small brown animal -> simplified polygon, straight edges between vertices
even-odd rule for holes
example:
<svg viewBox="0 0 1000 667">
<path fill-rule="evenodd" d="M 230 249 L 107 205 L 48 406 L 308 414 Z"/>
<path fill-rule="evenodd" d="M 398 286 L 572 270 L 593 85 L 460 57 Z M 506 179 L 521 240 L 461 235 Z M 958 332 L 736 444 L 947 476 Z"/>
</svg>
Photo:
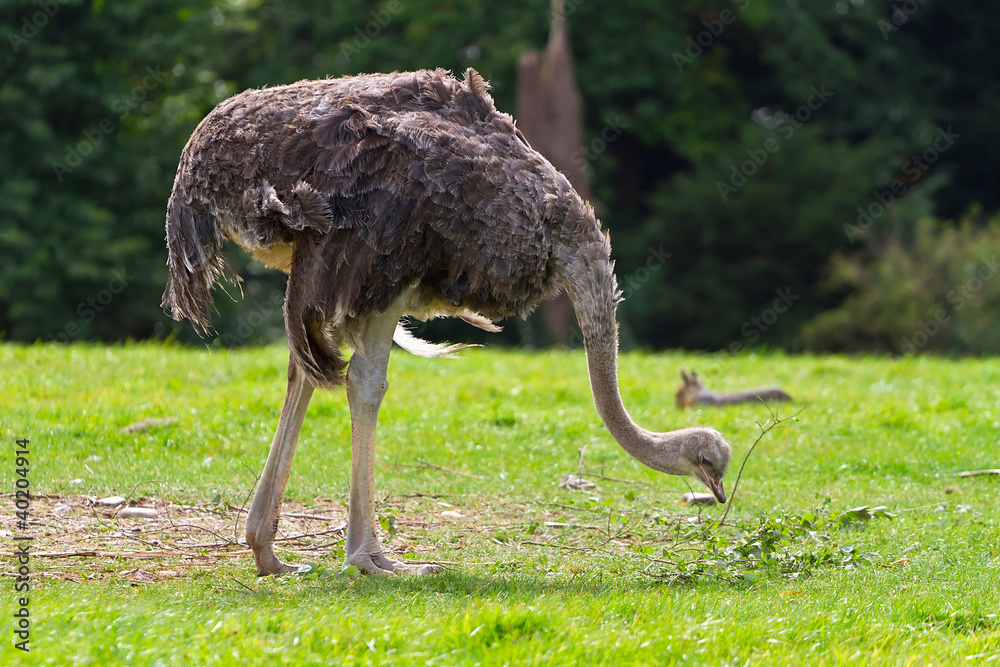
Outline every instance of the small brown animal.
<svg viewBox="0 0 1000 667">
<path fill-rule="evenodd" d="M 695 372 L 688 374 L 681 369 L 682 386 L 676 392 L 676 404 L 679 409 L 690 407 L 698 403 L 710 405 L 728 405 L 761 400 L 791 400 L 791 396 L 781 389 L 772 387 L 760 387 L 729 393 L 720 393 L 711 391 L 704 386 Z"/>
</svg>

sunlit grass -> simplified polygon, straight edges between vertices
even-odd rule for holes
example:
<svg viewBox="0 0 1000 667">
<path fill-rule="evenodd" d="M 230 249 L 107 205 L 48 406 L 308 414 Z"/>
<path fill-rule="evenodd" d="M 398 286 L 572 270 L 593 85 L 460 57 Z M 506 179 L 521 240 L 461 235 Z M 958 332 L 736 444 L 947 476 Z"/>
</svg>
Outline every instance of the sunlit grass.
<svg viewBox="0 0 1000 667">
<path fill-rule="evenodd" d="M 77 582 L 43 575 L 50 562 L 35 558 L 31 660 L 5 644 L 1 664 L 412 664 L 780 664 L 976 664 L 1000 653 L 997 477 L 958 478 L 959 471 L 1000 467 L 1000 362 L 993 360 L 898 359 L 755 355 L 626 354 L 620 364 L 623 399 L 636 421 L 653 431 L 700 423 L 720 429 L 735 447 L 727 488 L 769 412 L 761 405 L 679 412 L 673 404 L 679 368 L 694 369 L 716 391 L 773 383 L 784 387 L 796 400 L 776 407 L 782 417 L 804 407 L 796 422 L 767 434 L 746 464 L 730 522 L 808 511 L 830 497 L 830 508 L 886 505 L 898 518 L 834 535 L 841 542 L 878 555 L 875 566 L 817 568 L 801 579 L 766 566 L 752 585 L 707 577 L 667 584 L 627 549 L 666 530 L 645 520 L 651 515 L 699 512 L 676 504 L 688 485 L 647 469 L 628 458 L 602 428 L 592 405 L 582 352 L 527 353 L 470 349 L 458 360 L 425 360 L 394 353 L 380 421 L 377 484 L 382 511 L 396 513 L 402 531 L 433 550 L 420 556 L 457 563 L 444 575 L 420 578 L 255 579 L 250 556 L 153 585 L 133 586 L 114 575 L 137 564 L 111 561 L 105 576 Z M 230 352 L 138 345 L 110 347 L 0 346 L 2 432 L 9 452 L 16 438 L 30 437 L 34 493 L 126 495 L 134 488 L 151 497 L 242 504 L 265 457 L 283 397 L 287 352 L 280 347 Z M 289 499 L 344 498 L 348 487 L 350 419 L 343 393 L 318 392 L 310 409 L 288 487 Z M 572 550 L 531 545 L 535 541 L 576 544 L 543 522 L 575 513 L 595 524 L 625 515 L 641 523 L 620 548 Z M 557 488 L 563 477 L 579 468 L 582 448 L 584 469 L 629 483 L 597 479 L 598 489 L 581 492 Z M 424 532 L 408 528 L 407 517 L 446 509 L 466 515 Z M 150 417 L 176 417 L 178 422 L 139 434 L 122 434 L 122 427 Z M 4 488 L 12 488 L 15 467 L 11 456 L 0 469 Z"/>
</svg>

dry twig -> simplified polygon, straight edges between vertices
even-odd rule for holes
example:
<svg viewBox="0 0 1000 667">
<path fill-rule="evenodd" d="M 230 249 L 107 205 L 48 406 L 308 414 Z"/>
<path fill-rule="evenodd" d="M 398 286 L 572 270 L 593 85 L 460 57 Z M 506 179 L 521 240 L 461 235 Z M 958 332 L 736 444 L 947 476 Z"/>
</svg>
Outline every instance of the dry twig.
<svg viewBox="0 0 1000 667">
<path fill-rule="evenodd" d="M 762 425 L 760 421 L 755 422 L 761 432 L 756 439 L 748 451 L 743 460 L 727 504 L 722 516 L 714 523 L 721 526 L 724 522 L 735 499 L 740 479 L 747 461 L 758 444 L 768 432 L 779 427 L 784 423 L 790 421 L 795 421 L 797 416 L 805 409 L 801 408 L 789 417 L 779 418 L 770 406 L 764 403 L 771 415 Z"/>
</svg>

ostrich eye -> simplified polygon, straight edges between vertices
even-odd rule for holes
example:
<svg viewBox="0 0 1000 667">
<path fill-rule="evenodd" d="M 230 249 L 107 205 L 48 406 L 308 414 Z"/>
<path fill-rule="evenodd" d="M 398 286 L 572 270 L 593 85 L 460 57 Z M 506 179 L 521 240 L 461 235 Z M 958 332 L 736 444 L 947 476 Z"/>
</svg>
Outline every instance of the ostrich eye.
<svg viewBox="0 0 1000 667">
<path fill-rule="evenodd" d="M 708 465 L 711 463 L 710 462 L 707 456 L 703 453 L 702 452 L 699 456 L 700 462 L 702 465 Z"/>
</svg>

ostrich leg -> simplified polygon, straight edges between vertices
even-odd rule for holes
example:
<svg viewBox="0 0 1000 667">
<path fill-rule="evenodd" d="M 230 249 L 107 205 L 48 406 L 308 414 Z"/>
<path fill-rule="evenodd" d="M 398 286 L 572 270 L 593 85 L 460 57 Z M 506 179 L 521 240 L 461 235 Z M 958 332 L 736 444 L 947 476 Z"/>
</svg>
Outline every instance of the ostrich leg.
<svg viewBox="0 0 1000 667">
<path fill-rule="evenodd" d="M 246 539 L 253 552 L 258 574 L 262 576 L 296 571 L 297 567 L 283 563 L 274 555 L 273 544 L 279 518 L 279 513 L 302 424 L 314 388 L 294 364 L 290 361 L 286 395 L 271 448 L 248 515 L 246 526 Z"/>
<path fill-rule="evenodd" d="M 397 572 L 422 574 L 440 570 L 438 566 L 414 566 L 388 558 L 384 553 L 375 531 L 374 474 L 378 411 L 388 387 L 387 368 L 394 332 L 406 302 L 401 298 L 385 312 L 368 318 L 358 348 L 351 358 L 347 375 L 347 394 L 351 413 L 352 433 L 352 457 L 348 523 L 346 539 L 346 558 L 348 563 L 357 566 L 361 571 L 374 574 L 390 574 Z"/>
</svg>

